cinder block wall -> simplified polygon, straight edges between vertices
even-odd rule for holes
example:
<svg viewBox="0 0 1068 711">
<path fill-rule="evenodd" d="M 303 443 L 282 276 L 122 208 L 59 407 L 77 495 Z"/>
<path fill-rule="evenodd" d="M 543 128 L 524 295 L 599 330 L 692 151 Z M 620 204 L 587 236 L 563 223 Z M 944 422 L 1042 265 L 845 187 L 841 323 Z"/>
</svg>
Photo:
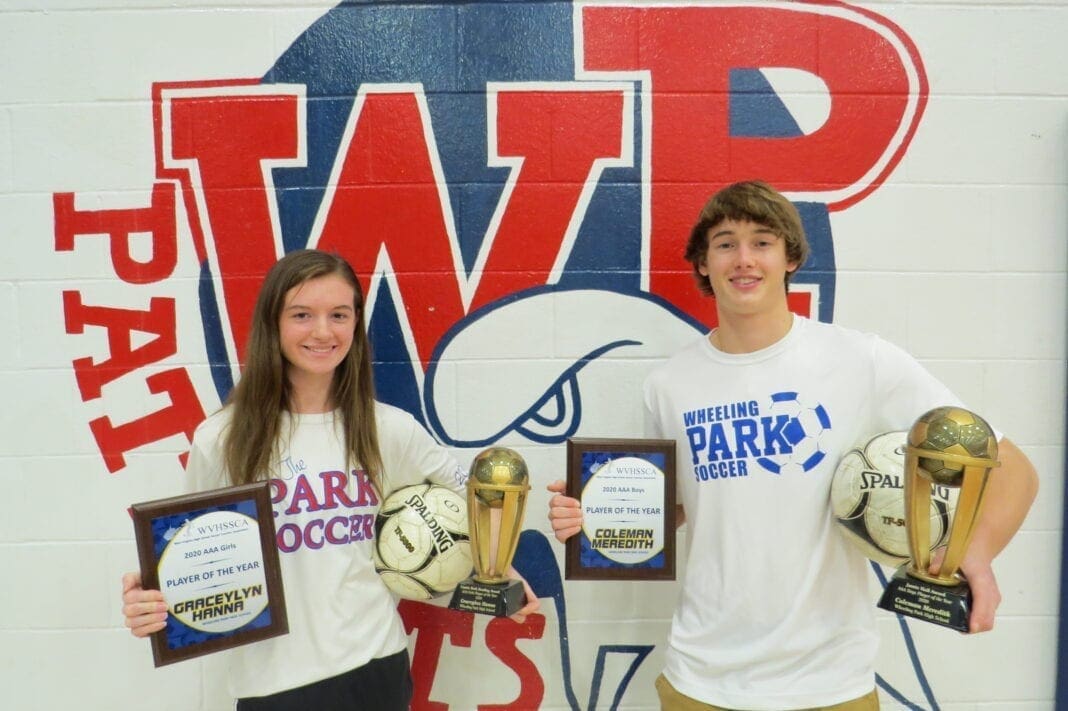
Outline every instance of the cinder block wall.
<svg viewBox="0 0 1068 711">
<path fill-rule="evenodd" d="M 1023 529 L 996 564 L 1004 600 L 995 632 L 971 639 L 915 623 L 906 638 L 895 618 L 880 616 L 885 708 L 909 704 L 953 710 L 1054 708 L 1065 453 L 1066 138 L 1068 134 L 1068 9 L 1056 0 L 1015 3 L 953 2 L 790 4 L 766 25 L 715 3 L 687 3 L 687 43 L 674 39 L 679 9 L 656 3 L 585 6 L 554 2 L 362 4 L 337 11 L 323 3 L 6 0 L 0 7 L 0 225 L 6 258 L 0 261 L 0 386 L 0 483 L 7 493 L 0 529 L 0 680 L 13 709 L 228 709 L 221 656 L 153 670 L 149 648 L 121 628 L 119 577 L 137 565 L 127 505 L 179 492 L 189 429 L 217 406 L 234 339 L 206 336 L 200 265 L 226 240 L 221 212 L 206 208 L 205 194 L 233 208 L 253 199 L 223 182 L 206 191 L 210 170 L 176 156 L 164 110 L 168 90 L 232 99 L 265 77 L 292 103 L 295 132 L 267 131 L 282 146 L 276 160 L 266 212 L 238 223 L 249 230 L 249 273 L 273 240 L 292 250 L 312 237 L 346 251 L 372 289 L 380 391 L 425 419 L 429 369 L 439 436 L 490 432 L 510 414 L 479 396 L 489 374 L 507 381 L 517 401 L 570 366 L 592 339 L 641 334 L 652 346 L 592 364 L 576 377 L 582 396 L 579 435 L 641 435 L 636 390 L 645 369 L 705 318 L 671 244 L 693 220 L 693 199 L 730 180 L 761 173 L 812 207 L 809 227 L 827 236 L 806 280 L 799 278 L 800 310 L 882 335 L 904 347 L 1025 449 L 1038 467 L 1043 489 Z M 622 709 L 650 709 L 676 588 L 670 583 L 618 584 L 571 583 L 542 603 L 544 616 L 494 647 L 485 620 L 457 621 L 436 608 L 404 605 L 417 658 L 417 709 L 512 703 L 511 708 L 606 708 L 619 688 Z M 401 98 L 392 135 L 371 136 L 372 175 L 388 184 L 374 205 L 401 206 L 396 176 L 430 170 L 410 216 L 391 209 L 351 229 L 331 227 L 318 192 L 332 180 L 346 120 L 361 140 L 354 104 L 363 68 L 368 112 L 382 96 Z M 879 140 L 880 103 L 827 144 L 788 156 L 750 138 L 783 129 L 783 108 L 809 136 L 848 102 L 849 86 L 876 87 L 892 69 L 837 46 L 836 21 L 879 34 L 912 82 L 902 118 Z M 544 484 L 564 474 L 563 448 L 510 431 L 499 440 L 522 451 L 536 474 L 526 527 L 546 534 Z M 797 16 L 823 28 L 822 58 L 799 52 L 821 78 L 772 71 L 787 48 L 817 52 L 816 34 L 792 33 Z M 510 311 L 515 290 L 548 286 L 610 293 L 573 302 L 535 292 Z M 567 108 L 545 122 L 528 99 L 541 90 Z M 626 681 L 634 655 L 605 652 L 605 644 L 653 649 Z M 770 69 L 711 81 L 701 69 L 719 61 L 722 69 Z M 596 89 L 608 107 L 579 120 L 583 97 Z M 585 10 L 650 20 L 600 25 Z M 746 49 L 728 61 L 715 48 L 740 35 Z M 369 232 L 385 241 L 382 251 L 354 247 Z M 867 172 L 860 154 L 885 140 Z M 220 146 L 252 126 L 219 130 Z M 695 57 L 691 76 L 675 71 L 687 56 Z M 743 84 L 756 94 L 755 104 L 740 100 Z M 391 167 L 389 145 L 405 152 Z M 655 293 L 660 307 L 634 296 Z M 137 321 L 131 340 L 120 324 Z"/>
</svg>

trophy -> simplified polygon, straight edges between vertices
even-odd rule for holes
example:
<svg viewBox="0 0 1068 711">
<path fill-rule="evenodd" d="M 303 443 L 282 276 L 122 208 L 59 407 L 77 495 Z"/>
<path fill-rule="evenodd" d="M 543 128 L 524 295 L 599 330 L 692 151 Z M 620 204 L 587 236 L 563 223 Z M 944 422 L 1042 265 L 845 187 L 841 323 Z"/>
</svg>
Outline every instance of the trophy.
<svg viewBox="0 0 1068 711">
<path fill-rule="evenodd" d="M 940 407 L 929 411 L 917 419 L 908 433 L 904 474 L 905 520 L 911 560 L 899 568 L 888 584 L 879 602 L 881 608 L 967 633 L 971 604 L 971 593 L 967 582 L 958 572 L 978 520 L 990 471 L 1001 464 L 997 461 L 998 445 L 992 430 L 981 417 L 965 409 L 954 407 Z M 930 573 L 930 507 L 932 486 L 960 488 L 957 505 L 943 559 L 937 573 Z"/>
<path fill-rule="evenodd" d="M 506 577 L 516 550 L 522 525 L 527 493 L 530 489 L 527 467 L 522 457 L 513 450 L 502 447 L 492 447 L 481 452 L 472 462 L 467 487 L 471 546 L 475 572 L 473 576 L 456 587 L 449 608 L 501 617 L 510 616 L 523 607 L 525 597 L 522 582 Z"/>
</svg>

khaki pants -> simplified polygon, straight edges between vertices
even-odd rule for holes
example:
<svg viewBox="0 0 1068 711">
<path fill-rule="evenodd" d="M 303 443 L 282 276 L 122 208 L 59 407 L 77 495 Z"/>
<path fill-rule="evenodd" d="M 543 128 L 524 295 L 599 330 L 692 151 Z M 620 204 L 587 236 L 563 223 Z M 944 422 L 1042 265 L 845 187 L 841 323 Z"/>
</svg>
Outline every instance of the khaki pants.
<svg viewBox="0 0 1068 711">
<path fill-rule="evenodd" d="M 656 680 L 655 685 L 660 701 L 662 711 L 735 711 L 706 704 L 686 696 L 675 689 L 662 673 Z M 878 711 L 880 707 L 876 691 L 874 687 L 871 692 L 859 698 L 839 704 L 811 709 L 805 711 Z"/>
</svg>

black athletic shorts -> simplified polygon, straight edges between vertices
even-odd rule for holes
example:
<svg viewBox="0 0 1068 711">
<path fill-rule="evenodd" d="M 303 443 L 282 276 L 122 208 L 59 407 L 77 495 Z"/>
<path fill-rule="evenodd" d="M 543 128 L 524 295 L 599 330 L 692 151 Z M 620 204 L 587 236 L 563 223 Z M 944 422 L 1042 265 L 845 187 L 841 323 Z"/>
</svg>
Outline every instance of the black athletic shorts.
<svg viewBox="0 0 1068 711">
<path fill-rule="evenodd" d="M 372 660 L 366 664 L 351 671 L 304 686 L 267 696 L 237 699 L 237 711 L 370 711 L 408 711 L 413 691 L 408 654 L 405 650 L 394 655 Z"/>
</svg>

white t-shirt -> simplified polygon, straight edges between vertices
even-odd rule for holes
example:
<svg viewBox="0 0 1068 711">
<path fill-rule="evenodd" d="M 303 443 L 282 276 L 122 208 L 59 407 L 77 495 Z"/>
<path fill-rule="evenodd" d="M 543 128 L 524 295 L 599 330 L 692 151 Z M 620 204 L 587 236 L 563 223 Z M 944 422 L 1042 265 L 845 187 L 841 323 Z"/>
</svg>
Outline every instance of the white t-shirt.
<svg viewBox="0 0 1068 711">
<path fill-rule="evenodd" d="M 407 641 L 394 598 L 375 571 L 372 558 L 373 523 L 381 502 L 363 471 L 356 468 L 346 475 L 341 418 L 330 413 L 283 416 L 281 445 L 272 476 L 273 508 L 290 633 L 226 651 L 230 693 L 239 698 L 272 694 L 335 676 L 406 648 Z M 379 403 L 375 406 L 385 492 L 429 480 L 459 492 L 465 487 L 467 475 L 444 448 L 438 445 L 410 415 L 394 407 Z M 195 432 L 187 469 L 190 491 L 202 491 L 231 485 L 223 469 L 222 440 L 231 413 L 228 407 L 206 419 Z"/>
<path fill-rule="evenodd" d="M 957 398 L 904 351 L 875 336 L 796 317 L 787 336 L 770 347 L 750 354 L 726 355 L 701 337 L 656 369 L 645 382 L 645 397 L 654 431 L 677 442 L 678 499 L 685 509 L 689 540 L 687 571 L 670 633 L 664 676 L 683 694 L 713 705 L 742 709 L 786 709 L 830 705 L 862 696 L 874 687 L 873 663 L 878 640 L 874 625 L 874 601 L 868 594 L 867 562 L 835 529 L 829 502 L 830 483 L 840 455 L 855 444 L 883 431 L 908 429 L 918 416 L 935 406 L 960 404 Z M 799 411 L 804 427 L 790 423 Z"/>
</svg>

